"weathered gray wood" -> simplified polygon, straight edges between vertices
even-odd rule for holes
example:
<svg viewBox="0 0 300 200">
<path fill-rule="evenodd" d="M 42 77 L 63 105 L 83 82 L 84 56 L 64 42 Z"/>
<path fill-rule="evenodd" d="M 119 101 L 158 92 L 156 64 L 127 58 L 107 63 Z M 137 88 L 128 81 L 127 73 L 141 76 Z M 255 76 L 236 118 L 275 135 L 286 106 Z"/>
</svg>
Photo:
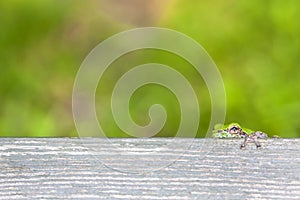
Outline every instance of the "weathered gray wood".
<svg viewBox="0 0 300 200">
<path fill-rule="evenodd" d="M 29 138 L 0 138 L 0 199 L 150 199 L 300 199 L 300 139 L 272 139 L 262 140 L 262 149 L 256 149 L 254 144 L 250 144 L 243 151 L 238 148 L 243 140 L 235 139 L 226 140 L 216 139 L 196 139 L 187 151 L 184 144 L 188 144 L 193 139 L 174 139 L 162 138 L 140 139 L 107 139 Z M 166 146 L 171 142 L 174 146 Z"/>
</svg>

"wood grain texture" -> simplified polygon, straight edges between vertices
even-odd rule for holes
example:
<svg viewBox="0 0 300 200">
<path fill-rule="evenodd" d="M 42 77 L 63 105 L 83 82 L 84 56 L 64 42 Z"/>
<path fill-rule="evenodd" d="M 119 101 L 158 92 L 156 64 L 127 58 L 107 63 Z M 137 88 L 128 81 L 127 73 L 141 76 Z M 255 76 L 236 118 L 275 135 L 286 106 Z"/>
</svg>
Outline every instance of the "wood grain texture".
<svg viewBox="0 0 300 200">
<path fill-rule="evenodd" d="M 243 139 L 173 139 L 169 138 L 129 139 L 102 139 L 88 138 L 84 139 L 68 138 L 0 138 L 0 199 L 300 199 L 300 139 L 270 139 L 262 140 L 262 149 L 256 149 L 254 144 L 250 144 L 243 150 L 238 149 Z"/>
</svg>

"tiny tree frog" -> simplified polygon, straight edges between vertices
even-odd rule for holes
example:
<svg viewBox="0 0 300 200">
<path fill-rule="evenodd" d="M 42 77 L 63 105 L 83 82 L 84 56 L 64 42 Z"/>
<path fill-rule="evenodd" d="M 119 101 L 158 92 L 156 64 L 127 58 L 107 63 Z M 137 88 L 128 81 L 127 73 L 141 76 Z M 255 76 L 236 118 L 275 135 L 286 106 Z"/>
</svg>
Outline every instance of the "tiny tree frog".
<svg viewBox="0 0 300 200">
<path fill-rule="evenodd" d="M 213 131 L 213 137 L 218 138 L 244 138 L 244 142 L 242 143 L 240 147 L 241 149 L 245 148 L 247 143 L 252 142 L 254 142 L 257 148 L 261 147 L 261 145 L 257 139 L 262 138 L 266 138 L 269 136 L 265 133 L 260 131 L 254 131 L 250 129 L 246 128 L 242 128 L 238 123 L 231 123 L 226 125 L 220 124 L 216 124 Z"/>
</svg>

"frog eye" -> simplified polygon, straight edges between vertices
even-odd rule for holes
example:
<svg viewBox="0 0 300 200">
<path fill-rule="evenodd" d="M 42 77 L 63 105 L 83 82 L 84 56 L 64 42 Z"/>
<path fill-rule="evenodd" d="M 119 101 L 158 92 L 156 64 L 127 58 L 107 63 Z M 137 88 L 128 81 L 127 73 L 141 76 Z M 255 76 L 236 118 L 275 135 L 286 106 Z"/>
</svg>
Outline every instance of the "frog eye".
<svg viewBox="0 0 300 200">
<path fill-rule="evenodd" d="M 230 130 L 237 131 L 238 129 L 238 127 L 234 126 L 233 127 L 232 126 Z"/>
<path fill-rule="evenodd" d="M 228 129 L 231 134 L 239 134 L 241 130 L 242 129 L 238 126 L 234 125 L 232 126 Z"/>
<path fill-rule="evenodd" d="M 237 129 L 237 127 L 232 127 L 231 130 L 236 131 Z"/>
</svg>

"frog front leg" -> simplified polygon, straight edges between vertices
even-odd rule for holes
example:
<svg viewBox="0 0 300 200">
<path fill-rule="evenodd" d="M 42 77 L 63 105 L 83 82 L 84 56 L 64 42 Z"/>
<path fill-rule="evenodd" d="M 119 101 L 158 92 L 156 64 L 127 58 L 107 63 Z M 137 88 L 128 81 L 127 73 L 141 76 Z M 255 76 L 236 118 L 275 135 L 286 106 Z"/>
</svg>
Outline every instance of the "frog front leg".
<svg viewBox="0 0 300 200">
<path fill-rule="evenodd" d="M 257 138 L 259 137 L 255 134 L 251 134 L 253 135 L 245 135 L 245 137 L 244 141 L 241 145 L 240 148 L 243 149 L 246 147 L 246 144 L 252 141 L 253 141 L 258 149 L 259 147 L 260 149 L 261 145 L 258 141 Z"/>
<path fill-rule="evenodd" d="M 255 136 L 252 136 L 252 138 L 257 148 L 260 148 L 261 146 L 262 145 L 258 142 L 257 138 L 259 137 Z"/>
<path fill-rule="evenodd" d="M 240 149 L 244 149 L 245 148 L 247 143 L 251 141 L 250 140 L 249 135 L 246 135 L 243 142 L 240 147 Z"/>
</svg>

